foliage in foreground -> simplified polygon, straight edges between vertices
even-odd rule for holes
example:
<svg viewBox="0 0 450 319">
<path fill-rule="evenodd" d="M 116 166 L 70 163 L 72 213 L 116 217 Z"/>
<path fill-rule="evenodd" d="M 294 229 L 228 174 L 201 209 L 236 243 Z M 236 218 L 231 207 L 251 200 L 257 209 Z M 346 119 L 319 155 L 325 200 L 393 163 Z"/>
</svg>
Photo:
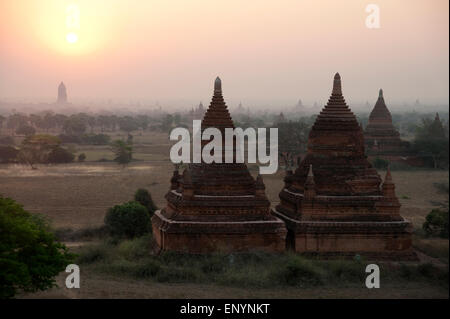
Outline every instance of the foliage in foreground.
<svg viewBox="0 0 450 319">
<path fill-rule="evenodd" d="M 133 153 L 132 145 L 121 140 L 114 140 L 111 145 L 111 149 L 114 154 L 114 159 L 117 163 L 125 166 L 127 164 L 131 162 L 132 158 L 132 151 Z"/>
<path fill-rule="evenodd" d="M 119 238 L 132 238 L 144 235 L 151 230 L 150 221 L 150 215 L 147 210 L 148 209 L 139 203 L 134 201 L 130 201 L 121 205 L 117 205 L 109 209 L 104 220 L 106 228 L 111 236 Z"/>
<path fill-rule="evenodd" d="M 346 286 L 356 286 L 365 287 L 365 268 L 368 263 L 362 259 L 348 260 L 325 260 L 309 259 L 292 253 L 272 254 L 259 252 L 232 254 L 222 254 L 218 253 L 202 255 L 196 255 L 166 252 L 156 255 L 151 254 L 152 248 L 151 235 L 146 235 L 135 239 L 116 242 L 107 240 L 100 244 L 86 246 L 81 248 L 77 262 L 97 272 L 128 278 L 142 279 L 166 283 L 198 283 L 223 285 L 227 286 L 264 288 L 287 287 Z M 410 265 L 402 264 L 396 267 L 380 265 L 382 274 L 382 284 L 389 282 L 408 282 L 412 281 L 423 282 L 428 282 L 448 288 L 448 270 L 440 269 L 431 264 L 417 265 Z"/>
<path fill-rule="evenodd" d="M 65 246 L 55 240 L 54 235 L 49 231 L 48 226 L 43 219 L 29 213 L 23 209 L 23 207 L 11 199 L 0 197 L 0 298 L 12 298 L 21 290 L 30 292 L 49 289 L 55 285 L 54 277 L 60 272 L 64 270 L 67 265 L 71 263 L 74 256 L 68 252 Z"/>
<path fill-rule="evenodd" d="M 136 192 L 134 196 L 134 201 L 139 202 L 142 206 L 146 207 L 150 215 L 153 215 L 154 213 L 157 209 L 157 207 L 153 201 L 153 200 L 150 193 L 149 193 L 147 189 L 139 188 Z"/>
<path fill-rule="evenodd" d="M 426 220 L 423 224 L 423 229 L 428 236 L 438 236 L 442 238 L 449 238 L 449 213 L 448 209 L 434 209 L 426 216 Z"/>
</svg>

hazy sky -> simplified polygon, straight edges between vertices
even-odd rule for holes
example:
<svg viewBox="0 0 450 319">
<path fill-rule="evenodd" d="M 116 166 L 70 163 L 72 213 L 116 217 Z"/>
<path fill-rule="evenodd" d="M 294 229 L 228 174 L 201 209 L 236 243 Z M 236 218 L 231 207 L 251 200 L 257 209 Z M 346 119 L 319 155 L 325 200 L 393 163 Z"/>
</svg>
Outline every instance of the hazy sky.
<svg viewBox="0 0 450 319">
<path fill-rule="evenodd" d="M 344 0 L 140 0 L 0 0 L 0 99 L 55 99 L 57 85 L 62 79 L 67 85 L 70 99 L 94 98 L 163 100 L 169 99 L 210 101 L 214 76 L 221 76 L 226 101 L 293 101 L 326 101 L 330 93 L 334 72 L 340 72 L 347 102 L 368 100 L 373 105 L 380 87 L 384 89 L 386 99 L 393 103 L 420 101 L 447 103 L 449 96 L 449 31 L 448 0 L 372 0 L 366 1 Z M 380 7 L 380 29 L 366 28 L 366 6 L 372 2 Z M 71 31 L 78 39 L 76 43 L 69 43 L 66 38 Z M 74 15 L 79 8 L 79 20 Z"/>
</svg>

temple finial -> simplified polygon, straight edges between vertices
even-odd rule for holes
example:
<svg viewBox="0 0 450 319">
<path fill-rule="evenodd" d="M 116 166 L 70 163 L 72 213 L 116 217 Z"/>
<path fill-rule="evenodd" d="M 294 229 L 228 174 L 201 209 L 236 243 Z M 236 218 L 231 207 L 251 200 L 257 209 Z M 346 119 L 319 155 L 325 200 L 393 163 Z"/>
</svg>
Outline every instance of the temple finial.
<svg viewBox="0 0 450 319">
<path fill-rule="evenodd" d="M 340 77 L 339 73 L 336 73 L 334 77 L 334 80 L 332 94 L 337 95 L 342 95 L 341 81 L 341 77 Z"/>
<path fill-rule="evenodd" d="M 214 83 L 214 91 L 216 91 L 221 92 L 222 90 L 222 86 L 221 79 L 217 76 Z"/>
<path fill-rule="evenodd" d="M 435 121 L 440 121 L 440 118 L 439 113 L 436 113 L 435 117 Z"/>
<path fill-rule="evenodd" d="M 379 91 L 379 98 L 383 98 L 383 91 L 381 88 Z"/>
</svg>

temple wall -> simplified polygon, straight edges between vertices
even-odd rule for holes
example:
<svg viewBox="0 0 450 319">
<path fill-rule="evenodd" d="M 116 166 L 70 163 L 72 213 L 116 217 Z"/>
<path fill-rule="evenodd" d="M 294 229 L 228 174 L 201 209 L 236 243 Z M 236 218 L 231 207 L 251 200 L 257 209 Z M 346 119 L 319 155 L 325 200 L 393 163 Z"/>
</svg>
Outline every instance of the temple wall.
<svg viewBox="0 0 450 319">
<path fill-rule="evenodd" d="M 254 251 L 277 252 L 281 252 L 285 251 L 285 234 L 270 233 L 270 234 L 261 233 L 245 234 L 220 234 L 216 233 L 212 234 L 188 233 L 167 233 L 158 229 L 154 229 L 154 236 L 160 248 L 163 250 L 194 253 L 229 252 L 243 252 Z"/>
<path fill-rule="evenodd" d="M 220 223 L 210 222 L 206 223 L 173 221 L 165 219 L 158 210 L 152 218 L 153 235 L 156 242 L 162 250 L 167 250 L 183 252 L 198 253 L 248 251 L 285 252 L 286 238 L 286 229 L 283 222 L 280 220 L 261 222 L 262 221 L 237 223 L 232 226 L 228 223 Z"/>
<path fill-rule="evenodd" d="M 295 243 L 295 252 L 315 252 L 320 254 L 322 252 L 342 252 L 347 253 L 370 252 L 380 252 L 380 253 L 401 251 L 410 249 L 411 245 L 411 238 L 409 234 L 339 234 L 329 234 L 296 234 Z"/>
</svg>

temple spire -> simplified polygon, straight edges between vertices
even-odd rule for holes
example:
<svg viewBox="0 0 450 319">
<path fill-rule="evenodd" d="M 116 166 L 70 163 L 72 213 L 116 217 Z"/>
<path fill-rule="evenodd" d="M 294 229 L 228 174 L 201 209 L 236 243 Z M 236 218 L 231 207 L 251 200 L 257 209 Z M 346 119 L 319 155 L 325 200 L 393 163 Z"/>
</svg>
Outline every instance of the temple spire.
<svg viewBox="0 0 450 319">
<path fill-rule="evenodd" d="M 440 118 L 439 113 L 436 113 L 435 117 L 435 121 L 439 121 L 440 123 Z"/>
<path fill-rule="evenodd" d="M 220 92 L 221 94 L 222 90 L 222 86 L 221 79 L 217 76 L 214 83 L 214 91 L 216 92 Z"/>
<path fill-rule="evenodd" d="M 340 73 L 336 73 L 334 77 L 333 87 L 332 94 L 335 95 L 342 95 L 341 80 L 341 78 L 339 74 Z"/>
<path fill-rule="evenodd" d="M 383 95 L 383 91 L 381 88 L 379 91 L 379 98 L 384 98 Z"/>
</svg>

